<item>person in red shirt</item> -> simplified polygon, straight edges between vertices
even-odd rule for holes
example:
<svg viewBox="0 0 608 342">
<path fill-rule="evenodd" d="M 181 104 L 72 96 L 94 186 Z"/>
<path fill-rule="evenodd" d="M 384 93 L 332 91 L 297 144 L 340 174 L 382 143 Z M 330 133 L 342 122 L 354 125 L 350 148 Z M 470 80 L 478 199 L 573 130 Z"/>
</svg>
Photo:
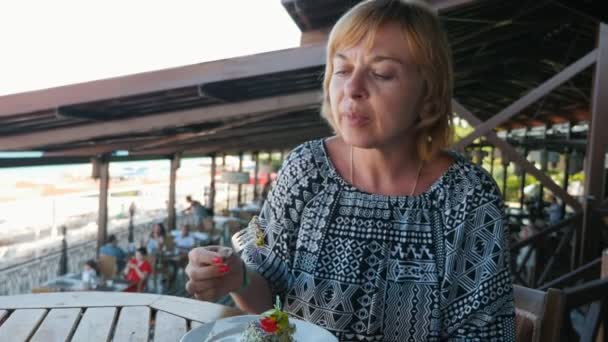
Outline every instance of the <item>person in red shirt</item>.
<svg viewBox="0 0 608 342">
<path fill-rule="evenodd" d="M 142 292 L 145 288 L 145 283 L 149 274 L 151 273 L 152 269 L 151 265 L 145 258 L 147 254 L 146 248 L 142 247 L 136 250 L 135 257 L 130 259 L 127 265 L 124 270 L 124 274 L 126 279 L 131 285 L 125 290 L 128 292 Z"/>
</svg>

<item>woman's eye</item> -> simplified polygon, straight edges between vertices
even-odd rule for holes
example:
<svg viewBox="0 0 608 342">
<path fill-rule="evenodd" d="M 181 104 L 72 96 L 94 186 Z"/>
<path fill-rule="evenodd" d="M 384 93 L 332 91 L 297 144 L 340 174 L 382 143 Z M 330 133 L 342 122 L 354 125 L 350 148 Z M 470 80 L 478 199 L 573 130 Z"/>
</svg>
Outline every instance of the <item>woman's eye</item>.
<svg viewBox="0 0 608 342">
<path fill-rule="evenodd" d="M 380 80 L 390 80 L 394 77 L 390 74 L 387 74 L 375 72 L 372 73 L 374 77 Z"/>
<path fill-rule="evenodd" d="M 339 69 L 334 72 L 334 75 L 346 75 L 348 72 L 348 70 L 343 69 Z"/>
</svg>

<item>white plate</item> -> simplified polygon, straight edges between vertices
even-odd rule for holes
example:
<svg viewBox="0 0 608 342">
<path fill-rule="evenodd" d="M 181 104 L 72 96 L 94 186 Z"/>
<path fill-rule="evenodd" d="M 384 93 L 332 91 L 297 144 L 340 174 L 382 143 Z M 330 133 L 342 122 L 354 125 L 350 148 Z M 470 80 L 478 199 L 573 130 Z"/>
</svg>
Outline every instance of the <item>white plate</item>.
<svg viewBox="0 0 608 342">
<path fill-rule="evenodd" d="M 190 331 L 182 337 L 181 342 L 240 342 L 242 332 L 250 322 L 259 319 L 260 315 L 245 315 L 226 318 L 205 324 Z M 318 326 L 302 320 L 290 318 L 290 322 L 296 325 L 296 331 L 294 336 L 295 342 L 338 342 L 337 338 L 326 330 Z"/>
</svg>

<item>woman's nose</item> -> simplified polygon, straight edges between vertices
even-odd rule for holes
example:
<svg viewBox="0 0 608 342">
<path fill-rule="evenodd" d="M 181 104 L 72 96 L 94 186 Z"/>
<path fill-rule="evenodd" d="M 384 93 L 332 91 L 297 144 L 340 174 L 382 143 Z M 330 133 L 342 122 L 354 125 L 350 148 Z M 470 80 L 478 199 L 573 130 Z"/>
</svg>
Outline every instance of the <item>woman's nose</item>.
<svg viewBox="0 0 608 342">
<path fill-rule="evenodd" d="M 357 71 L 353 71 L 345 84 L 345 94 L 351 98 L 363 98 L 367 97 L 368 93 L 366 83 L 365 85 L 365 80 L 364 76 L 361 72 Z"/>
</svg>

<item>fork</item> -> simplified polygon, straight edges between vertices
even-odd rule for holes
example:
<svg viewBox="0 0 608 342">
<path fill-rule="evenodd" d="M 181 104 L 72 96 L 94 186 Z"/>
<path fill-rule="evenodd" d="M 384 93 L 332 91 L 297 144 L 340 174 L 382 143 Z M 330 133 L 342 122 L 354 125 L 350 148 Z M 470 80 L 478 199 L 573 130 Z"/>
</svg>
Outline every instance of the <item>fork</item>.
<svg viewBox="0 0 608 342">
<path fill-rule="evenodd" d="M 257 238 L 257 232 L 260 231 L 261 233 L 261 227 L 259 221 L 258 216 L 253 216 L 247 227 L 237 232 L 231 237 L 231 241 L 234 252 L 240 254 L 245 247 Z"/>
</svg>

